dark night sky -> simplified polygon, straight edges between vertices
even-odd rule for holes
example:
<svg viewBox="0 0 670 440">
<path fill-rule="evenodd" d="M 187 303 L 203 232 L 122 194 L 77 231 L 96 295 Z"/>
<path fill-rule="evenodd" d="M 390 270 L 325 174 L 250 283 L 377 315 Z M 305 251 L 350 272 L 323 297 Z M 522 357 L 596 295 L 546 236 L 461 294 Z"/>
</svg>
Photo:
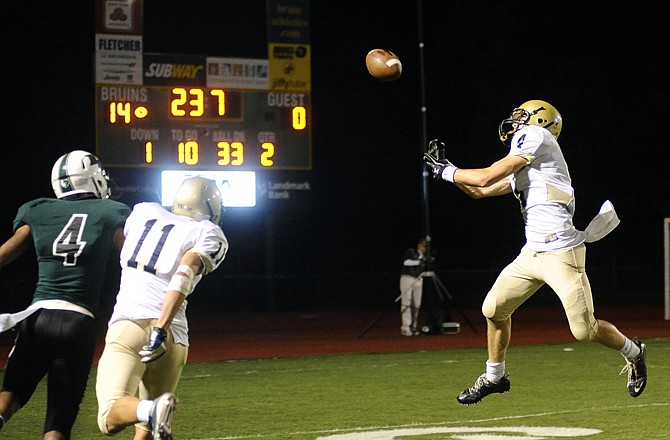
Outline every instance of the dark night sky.
<svg viewBox="0 0 670 440">
<path fill-rule="evenodd" d="M 590 264 L 662 266 L 662 218 L 670 215 L 670 193 L 667 182 L 665 133 L 667 114 L 667 71 L 661 71 L 668 38 L 660 33 L 667 25 L 655 2 L 571 2 L 505 5 L 501 2 L 423 0 L 427 139 L 440 138 L 448 144 L 450 160 L 462 167 L 484 167 L 507 153 L 497 138 L 498 123 L 517 105 L 529 99 L 546 99 L 560 110 L 565 121 L 560 141 L 570 168 L 577 197 L 576 225 L 583 229 L 605 199 L 612 200 L 623 223 L 608 238 L 589 248 Z M 312 1 L 312 102 L 314 170 L 307 172 L 313 187 L 313 202 L 309 209 L 272 213 L 272 222 L 251 212 L 231 212 L 225 231 L 232 244 L 225 271 L 230 274 L 257 274 L 266 271 L 266 252 L 275 253 L 275 273 L 396 272 L 402 252 L 422 234 L 422 131 L 417 6 L 412 0 L 393 7 L 388 1 Z M 93 55 L 94 51 L 93 8 L 68 7 L 62 2 L 3 2 L 3 114 L 4 150 L 2 240 L 10 236 L 12 220 L 21 202 L 50 193 L 49 172 L 56 158 L 72 148 L 94 149 Z M 145 51 L 266 58 L 265 1 L 144 1 Z M 521 218 L 513 196 L 474 202 L 447 183 L 429 182 L 430 230 L 442 269 L 498 268 L 515 256 L 523 241 Z M 395 51 L 403 62 L 403 77 L 394 83 L 377 82 L 366 73 L 364 55 L 377 46 Z M 273 239 L 268 239 L 267 224 L 273 224 Z"/>
</svg>

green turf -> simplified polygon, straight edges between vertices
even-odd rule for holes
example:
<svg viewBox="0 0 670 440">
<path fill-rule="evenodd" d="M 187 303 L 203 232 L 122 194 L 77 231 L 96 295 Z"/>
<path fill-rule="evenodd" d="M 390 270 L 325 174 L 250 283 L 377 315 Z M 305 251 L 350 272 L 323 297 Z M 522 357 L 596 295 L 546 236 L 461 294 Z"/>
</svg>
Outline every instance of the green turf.
<svg viewBox="0 0 670 440">
<path fill-rule="evenodd" d="M 181 401 L 172 423 L 176 439 L 262 439 L 313 440 L 339 434 L 385 430 L 398 430 L 395 437 L 376 436 L 375 439 L 430 440 L 458 438 L 486 439 L 565 438 L 569 434 L 535 435 L 508 432 L 515 427 L 550 427 L 595 429 L 603 432 L 579 438 L 617 440 L 670 438 L 670 339 L 650 339 L 645 341 L 648 346 L 649 387 L 638 399 L 630 398 L 625 387 L 625 376 L 617 376 L 624 362 L 619 354 L 598 345 L 585 343 L 511 346 L 507 362 L 512 388 L 508 394 L 489 396 L 477 405 L 461 406 L 454 398 L 462 389 L 470 386 L 483 369 L 485 354 L 484 348 L 397 353 L 345 355 L 225 362 L 190 363 L 185 367 L 177 394 Z M 16 415 L 0 433 L 2 439 L 39 439 L 45 405 L 44 383 L 40 385 L 32 401 Z M 108 439 L 97 431 L 93 372 L 72 439 Z M 132 439 L 132 428 L 114 438 Z M 453 432 L 470 427 L 470 438 Z M 373 439 L 362 434 L 339 439 Z"/>
</svg>

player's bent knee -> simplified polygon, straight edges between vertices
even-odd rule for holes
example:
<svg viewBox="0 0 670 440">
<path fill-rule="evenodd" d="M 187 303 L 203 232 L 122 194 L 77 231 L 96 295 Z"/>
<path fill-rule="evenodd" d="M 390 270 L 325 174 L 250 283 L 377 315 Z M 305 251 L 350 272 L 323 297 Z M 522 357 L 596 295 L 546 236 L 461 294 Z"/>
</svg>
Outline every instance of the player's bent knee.
<svg viewBox="0 0 670 440">
<path fill-rule="evenodd" d="M 490 294 L 486 296 L 486 297 L 482 305 L 482 313 L 486 318 L 494 320 L 501 320 L 499 319 L 493 319 L 496 317 L 497 305 L 496 297 Z"/>
<path fill-rule="evenodd" d="M 111 407 L 107 407 L 104 411 L 98 413 L 98 417 L 97 419 L 98 425 L 100 432 L 106 435 L 110 436 L 116 434 L 116 432 L 113 432 L 108 429 L 107 422 L 107 418 L 109 414 Z"/>
<path fill-rule="evenodd" d="M 587 317 L 581 316 L 569 316 L 569 324 L 571 332 L 576 339 L 581 342 L 590 342 L 596 339 L 598 331 L 598 322 L 592 315 Z"/>
<path fill-rule="evenodd" d="M 573 335 L 578 341 L 583 342 L 588 342 L 593 341 L 596 335 L 596 329 L 590 326 L 586 325 L 580 325 L 576 326 L 571 326 L 570 328 Z"/>
<path fill-rule="evenodd" d="M 101 433 L 107 435 L 111 435 L 113 434 L 109 432 L 107 428 L 106 422 L 106 418 L 100 418 L 99 416 L 98 421 L 98 427 Z"/>
</svg>

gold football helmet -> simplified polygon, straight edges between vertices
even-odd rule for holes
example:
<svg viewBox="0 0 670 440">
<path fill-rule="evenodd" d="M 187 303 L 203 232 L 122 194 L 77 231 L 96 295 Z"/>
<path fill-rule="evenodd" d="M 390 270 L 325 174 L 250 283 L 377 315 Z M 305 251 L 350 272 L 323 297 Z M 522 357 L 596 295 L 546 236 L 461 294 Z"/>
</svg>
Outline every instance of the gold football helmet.
<svg viewBox="0 0 670 440">
<path fill-rule="evenodd" d="M 511 141 L 513 134 L 525 125 L 533 125 L 542 127 L 548 130 L 555 138 L 559 137 L 562 127 L 562 118 L 557 109 L 546 101 L 538 100 L 531 100 L 522 104 L 511 112 L 510 116 L 502 121 L 499 126 L 499 136 L 501 141 L 508 146 Z"/>
<path fill-rule="evenodd" d="M 222 196 L 219 188 L 215 181 L 198 176 L 185 179 L 175 194 L 171 211 L 175 214 L 191 217 L 197 221 L 208 220 L 216 224 L 220 223 L 222 211 Z"/>
</svg>

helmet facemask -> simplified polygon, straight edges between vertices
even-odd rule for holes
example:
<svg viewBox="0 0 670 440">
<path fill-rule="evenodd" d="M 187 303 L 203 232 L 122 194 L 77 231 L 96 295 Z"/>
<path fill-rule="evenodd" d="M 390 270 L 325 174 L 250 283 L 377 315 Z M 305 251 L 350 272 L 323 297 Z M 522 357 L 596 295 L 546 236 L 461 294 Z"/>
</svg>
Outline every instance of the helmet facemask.
<svg viewBox="0 0 670 440">
<path fill-rule="evenodd" d="M 528 125 L 531 116 L 529 112 L 522 108 L 517 108 L 512 111 L 509 117 L 502 121 L 499 126 L 499 135 L 500 139 L 505 145 L 509 147 L 514 133 L 519 130 L 523 126 Z"/>
</svg>

